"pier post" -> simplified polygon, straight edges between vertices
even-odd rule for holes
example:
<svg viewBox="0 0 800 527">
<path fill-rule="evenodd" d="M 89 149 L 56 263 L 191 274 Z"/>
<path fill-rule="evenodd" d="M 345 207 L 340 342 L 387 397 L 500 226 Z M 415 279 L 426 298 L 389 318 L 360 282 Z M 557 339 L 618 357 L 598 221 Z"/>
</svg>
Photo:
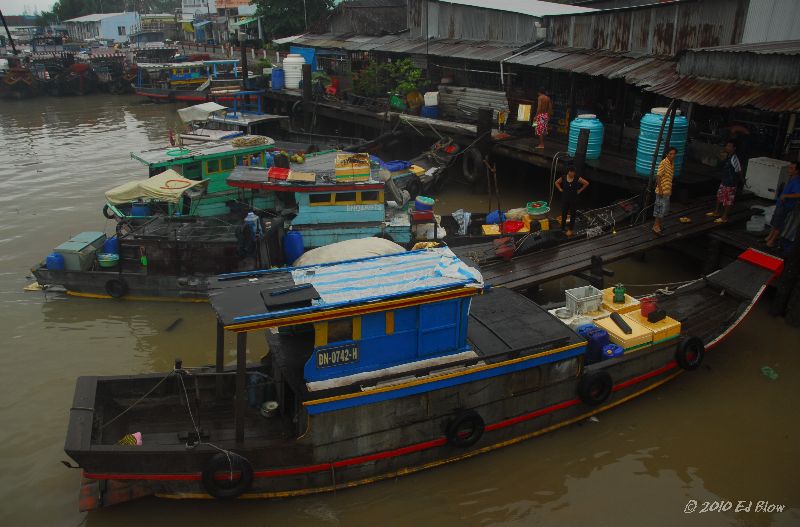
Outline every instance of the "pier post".
<svg viewBox="0 0 800 527">
<path fill-rule="evenodd" d="M 235 408 L 235 439 L 238 444 L 244 441 L 244 417 L 246 405 L 246 356 L 247 332 L 241 332 L 237 334 L 237 360 L 236 383 Z"/>
<path fill-rule="evenodd" d="M 221 374 L 224 368 L 224 325 L 219 321 L 217 321 L 216 344 L 216 373 Z M 223 389 L 223 377 L 219 374 L 216 379 L 216 391 L 217 397 L 221 397 Z"/>
<path fill-rule="evenodd" d="M 313 102 L 312 89 L 312 81 L 311 64 L 302 64 L 302 94 L 303 106 L 304 126 L 304 130 L 309 133 L 311 132 L 312 120 L 312 106 Z"/>
</svg>

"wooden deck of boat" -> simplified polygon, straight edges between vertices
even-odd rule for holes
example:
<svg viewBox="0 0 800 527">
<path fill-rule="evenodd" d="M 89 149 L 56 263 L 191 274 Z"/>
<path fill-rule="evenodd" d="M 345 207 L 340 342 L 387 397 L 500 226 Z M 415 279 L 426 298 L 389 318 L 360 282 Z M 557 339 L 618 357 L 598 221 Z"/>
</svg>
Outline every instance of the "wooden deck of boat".
<svg viewBox="0 0 800 527">
<path fill-rule="evenodd" d="M 578 240 L 514 258 L 510 261 L 483 261 L 483 255 L 492 250 L 490 244 L 470 245 L 453 248 L 454 252 L 465 261 L 472 262 L 480 268 L 486 283 L 495 287 L 501 286 L 516 289 L 523 289 L 555 279 L 590 269 L 592 256 L 601 257 L 604 263 L 620 260 L 672 242 L 696 236 L 723 227 L 704 214 L 713 209 L 713 201 L 698 201 L 682 209 L 676 209 L 664 219 L 664 234 L 660 236 L 653 234 L 650 218 L 643 224 L 621 229 L 614 235 Z M 734 207 L 729 218 L 730 222 L 741 221 L 750 215 L 750 199 L 742 198 Z M 691 223 L 680 223 L 679 218 L 684 216 L 691 219 Z"/>
</svg>

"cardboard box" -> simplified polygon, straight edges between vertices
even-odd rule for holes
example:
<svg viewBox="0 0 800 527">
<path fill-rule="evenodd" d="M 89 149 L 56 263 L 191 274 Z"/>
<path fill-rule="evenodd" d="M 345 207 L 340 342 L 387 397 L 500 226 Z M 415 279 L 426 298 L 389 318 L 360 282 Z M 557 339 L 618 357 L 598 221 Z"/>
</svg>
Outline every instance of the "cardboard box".
<svg viewBox="0 0 800 527">
<path fill-rule="evenodd" d="M 345 183 L 367 181 L 370 179 L 371 169 L 369 155 L 364 153 L 337 153 L 335 163 L 335 177 L 337 182 Z"/>
<path fill-rule="evenodd" d="M 614 293 L 613 292 L 614 287 L 603 289 L 602 306 L 603 308 L 611 312 L 616 312 L 621 314 L 635 311 L 640 309 L 640 301 L 625 293 L 625 303 L 617 303 L 613 302 Z"/>
<path fill-rule="evenodd" d="M 629 313 L 624 314 L 623 317 L 626 321 L 632 321 L 650 330 L 653 334 L 653 343 L 656 344 L 676 337 L 680 335 L 681 327 L 681 323 L 669 317 L 666 317 L 660 321 L 654 323 L 648 322 L 647 317 L 643 317 L 639 311 L 634 311 Z"/>
<path fill-rule="evenodd" d="M 624 319 L 632 329 L 632 334 L 625 334 L 610 317 L 595 320 L 595 324 L 608 332 L 610 341 L 622 347 L 627 353 L 652 344 L 653 336 L 653 332 L 639 323 L 632 319 Z"/>
</svg>

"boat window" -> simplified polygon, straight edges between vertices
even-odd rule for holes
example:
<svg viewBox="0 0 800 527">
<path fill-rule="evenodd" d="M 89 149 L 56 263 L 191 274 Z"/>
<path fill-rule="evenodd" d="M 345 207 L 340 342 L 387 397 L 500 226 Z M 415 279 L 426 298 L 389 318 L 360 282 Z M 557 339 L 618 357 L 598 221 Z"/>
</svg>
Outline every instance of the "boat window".
<svg viewBox="0 0 800 527">
<path fill-rule="evenodd" d="M 345 318 L 331 321 L 328 322 L 328 342 L 333 342 L 349 340 L 353 339 L 353 318 Z"/>
<path fill-rule="evenodd" d="M 314 194 L 309 194 L 309 203 L 312 205 L 329 205 L 333 203 L 333 194 L 329 193 L 318 193 Z"/>
<path fill-rule="evenodd" d="M 229 157 L 227 158 L 223 158 L 221 161 L 221 166 L 223 171 L 228 171 L 233 169 L 235 165 L 235 158 L 233 157 Z"/>
<path fill-rule="evenodd" d="M 220 161 L 217 159 L 213 160 L 210 160 L 206 162 L 206 173 L 209 174 L 216 173 L 220 172 Z"/>
<path fill-rule="evenodd" d="M 335 194 L 335 204 L 356 204 L 356 192 L 341 192 Z"/>
<path fill-rule="evenodd" d="M 376 191 L 364 191 L 360 192 L 360 196 L 359 203 L 365 204 L 368 203 L 379 203 L 383 201 L 380 195 L 380 191 L 374 190 Z"/>
<path fill-rule="evenodd" d="M 202 178 L 201 168 L 201 164 L 198 162 L 181 165 L 182 169 L 182 175 L 186 178 L 191 179 L 198 180 Z"/>
</svg>

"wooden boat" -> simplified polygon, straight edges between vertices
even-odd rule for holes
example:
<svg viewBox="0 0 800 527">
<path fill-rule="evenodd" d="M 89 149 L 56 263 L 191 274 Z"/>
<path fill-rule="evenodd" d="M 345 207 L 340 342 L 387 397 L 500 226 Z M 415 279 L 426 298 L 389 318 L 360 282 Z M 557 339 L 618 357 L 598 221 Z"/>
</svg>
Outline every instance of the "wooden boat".
<svg viewBox="0 0 800 527">
<path fill-rule="evenodd" d="M 6 69 L 0 70 L 0 97 L 11 99 L 22 99 L 37 96 L 41 90 L 41 84 L 29 65 L 24 62 L 20 57 L 13 55 L 7 55 L 2 57 L 8 64 Z"/>
<path fill-rule="evenodd" d="M 484 290 L 481 276 L 445 248 L 303 268 L 218 276 L 210 299 L 218 319 L 217 365 L 193 369 L 176 362 L 174 370 L 158 374 L 78 378 L 64 450 L 83 469 L 80 509 L 91 510 L 149 495 L 173 498 L 277 498 L 337 490 L 386 479 L 461 460 L 549 432 L 617 406 L 699 366 L 706 351 L 731 332 L 750 310 L 783 263 L 751 249 L 728 267 L 674 293 L 660 304 L 673 318 L 670 329 L 680 322 L 680 333 L 660 334 L 655 328 L 643 342 L 622 355 L 592 363 L 586 355 L 592 344 L 527 298 L 505 288 Z M 260 361 L 247 363 L 247 334 L 265 329 L 270 353 Z M 234 368 L 225 368 L 224 333 L 236 333 L 237 360 Z"/>
<path fill-rule="evenodd" d="M 210 101 L 216 92 L 220 101 L 232 100 L 231 96 L 225 96 L 223 92 L 238 92 L 242 86 L 238 71 L 238 60 L 212 60 L 188 62 L 158 63 L 138 63 L 138 73 L 134 88 L 137 95 L 143 96 L 155 101 L 183 101 L 197 103 Z"/>
<path fill-rule="evenodd" d="M 130 300 L 144 300 L 159 298 L 178 300 L 203 301 L 207 298 L 209 278 L 221 273 L 272 266 L 272 255 L 280 254 L 280 224 L 261 219 L 263 236 L 255 240 L 247 237 L 241 221 L 234 223 L 215 218 L 157 216 L 134 228 L 120 227 L 116 239 L 115 258 L 112 265 L 104 267 L 102 258 L 106 235 L 102 233 L 83 233 L 59 246 L 55 251 L 67 260 L 62 270 L 41 262 L 31 270 L 40 285 L 47 290 L 60 289 L 72 296 L 91 298 L 124 298 Z"/>
</svg>

